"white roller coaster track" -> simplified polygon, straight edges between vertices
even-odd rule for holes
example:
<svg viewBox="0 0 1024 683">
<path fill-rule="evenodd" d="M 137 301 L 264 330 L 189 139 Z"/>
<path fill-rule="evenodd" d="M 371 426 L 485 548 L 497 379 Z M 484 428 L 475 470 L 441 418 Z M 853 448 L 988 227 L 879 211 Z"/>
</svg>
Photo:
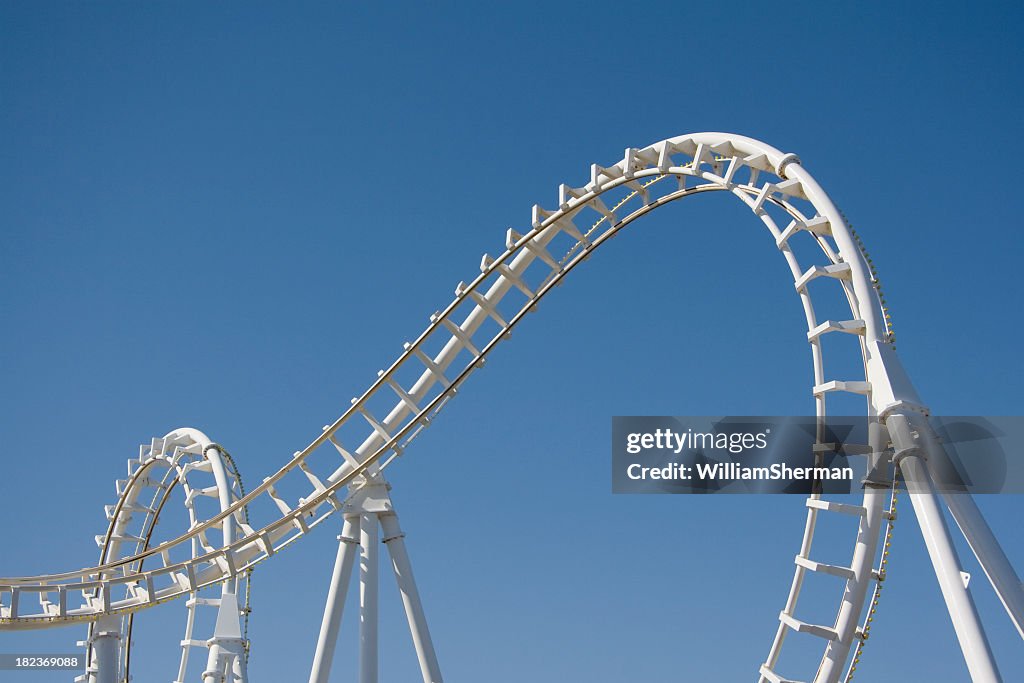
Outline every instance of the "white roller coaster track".
<svg viewBox="0 0 1024 683">
<path fill-rule="evenodd" d="M 204 521 L 200 501 L 211 498 L 215 501 L 217 511 L 224 511 L 241 496 L 242 486 L 237 471 L 224 462 L 231 457 L 199 430 L 184 428 L 140 446 L 139 457 L 128 460 L 128 477 L 116 482 L 118 501 L 104 509 L 108 524 L 106 533 L 95 538 L 100 548 L 100 564 L 137 556 L 149 547 L 162 512 L 174 492 L 181 492 L 191 528 Z M 82 643 L 86 648 L 86 673 L 75 680 L 87 683 L 100 683 L 96 673 L 104 664 L 97 661 L 105 656 L 117 658 L 116 664 L 106 665 L 117 670 L 117 681 L 130 680 L 134 613 L 105 617 L 89 623 L 88 638 Z M 192 592 L 186 601 L 187 614 L 179 668 L 175 683 L 183 683 L 188 669 L 190 651 L 197 647 L 209 648 L 208 640 L 195 638 L 196 610 L 202 607 L 219 607 L 226 593 L 236 597 L 248 588 L 248 573 L 242 573 L 223 583 L 220 598 L 201 597 L 197 592 Z M 221 543 L 211 540 L 204 532 L 191 540 L 191 557 L 213 551 L 233 536 L 233 517 L 228 516 L 215 529 Z M 141 571 L 142 559 L 132 566 L 132 571 Z M 95 600 L 100 595 L 97 588 L 90 597 Z M 135 588 L 128 585 L 126 596 Z"/>
<path fill-rule="evenodd" d="M 394 461 L 537 302 L 595 250 L 636 219 L 676 199 L 707 191 L 727 191 L 748 206 L 763 222 L 790 269 L 805 315 L 814 373 L 813 395 L 817 414 L 823 417 L 833 395 L 863 395 L 867 416 L 879 420 L 864 451 L 875 480 L 867 482 L 860 505 L 840 504 L 811 495 L 791 585 L 768 656 L 759 671 L 759 681 L 775 683 L 792 680 L 775 671 L 786 636 L 794 631 L 821 639 L 822 655 L 812 680 L 827 683 L 852 674 L 851 650 L 870 630 L 859 625 L 869 592 L 885 575 L 875 569 L 880 535 L 885 531 L 893 452 L 901 468 L 972 676 L 979 681 L 1000 680 L 971 599 L 956 574 L 957 561 L 923 462 L 927 412 L 901 367 L 876 277 L 862 249 L 840 212 L 796 157 L 749 138 L 720 132 L 678 136 L 641 149 L 628 148 L 622 160 L 608 167 L 591 166 L 590 181 L 581 187 L 560 186 L 557 207 L 549 211 L 535 205 L 530 230 L 507 232 L 505 250 L 494 258 L 484 254 L 477 277 L 457 285 L 453 301 L 432 316 L 425 329 L 338 419 L 252 491 L 173 540 L 81 570 L 41 576 L 0 579 L 0 630 L 45 628 L 126 615 L 232 579 L 291 544 L 344 506 L 346 486 L 354 491 Z M 1024 604 L 1019 581 L 969 498 L 947 500 L 1017 626 L 1020 630 Z M 810 554 L 819 515 L 852 516 L 859 522 L 847 565 L 817 563 Z M 842 579 L 833 622 L 822 624 L 804 622 L 796 614 L 804 581 L 813 574 Z M 827 338 L 851 334 L 858 340 L 862 374 L 830 377 L 823 357 Z M 849 313 L 842 320 L 821 320 L 816 314 L 812 294 L 839 298 Z M 804 239 L 816 255 L 812 262 L 798 262 L 796 241 Z M 225 527 L 220 548 L 204 541 L 206 534 Z M 193 556 L 190 548 L 197 542 L 203 551 Z"/>
</svg>

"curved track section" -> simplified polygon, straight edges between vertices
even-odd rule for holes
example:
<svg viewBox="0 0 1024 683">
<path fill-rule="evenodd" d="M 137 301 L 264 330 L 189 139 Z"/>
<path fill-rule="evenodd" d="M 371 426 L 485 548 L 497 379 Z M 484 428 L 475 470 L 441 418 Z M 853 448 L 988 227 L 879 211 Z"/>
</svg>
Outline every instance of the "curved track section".
<svg viewBox="0 0 1024 683">
<path fill-rule="evenodd" d="M 579 187 L 561 185 L 555 209 L 534 208 L 529 230 L 508 230 L 503 253 L 482 258 L 478 275 L 457 285 L 453 301 L 430 317 L 429 326 L 399 356 L 342 415 L 263 483 L 219 514 L 173 540 L 93 568 L 54 575 L 0 579 L 0 629 L 40 628 L 131 613 L 229 579 L 295 542 L 342 507 L 344 486 L 359 487 L 364 477 L 392 463 L 485 361 L 488 354 L 565 276 L 632 221 L 672 201 L 703 192 L 722 191 L 737 197 L 763 222 L 790 271 L 805 315 L 814 373 L 813 397 L 819 417 L 836 396 L 861 395 L 868 416 L 881 416 L 893 408 L 920 405 L 896 358 L 874 275 L 839 211 L 796 157 L 752 139 L 722 132 L 679 136 L 640 149 L 628 148 L 620 161 L 608 167 L 592 165 L 589 182 Z M 837 681 L 859 634 L 858 623 L 869 588 L 878 577 L 872 572 L 884 519 L 884 487 L 866 486 L 861 505 L 837 504 L 811 496 L 792 583 L 768 657 L 760 670 L 760 680 L 775 683 L 791 680 L 776 671 L 784 641 L 795 632 L 819 640 L 824 646 L 814 681 Z M 828 565 L 809 558 L 816 526 L 821 514 L 852 516 L 858 524 L 848 565 Z M 821 625 L 802 621 L 795 614 L 804 581 L 813 574 L 839 579 L 842 586 L 834 620 Z M 856 339 L 856 376 L 830 376 L 823 357 L 830 339 L 849 335 Z M 230 519 L 237 532 L 220 547 L 193 557 L 186 551 L 194 541 Z M 844 314 L 836 319 L 819 319 L 811 295 L 839 300 Z M 885 443 L 871 443 L 865 449 L 871 471 L 886 463 Z"/>
<path fill-rule="evenodd" d="M 175 493 L 181 494 L 191 529 L 217 513 L 226 510 L 242 493 L 241 481 L 228 455 L 200 431 L 184 427 L 140 446 L 139 457 L 128 460 L 128 477 L 116 482 L 118 501 L 104 510 L 108 523 L 107 532 L 95 538 L 100 550 L 100 565 L 138 556 L 150 547 L 158 523 L 167 503 Z M 75 680 L 85 683 L 96 683 L 98 648 L 93 645 L 113 637 L 120 641 L 116 671 L 118 681 L 130 680 L 134 613 L 113 615 L 90 622 L 86 642 L 86 673 Z M 182 649 L 176 683 L 184 682 L 191 649 L 207 646 L 207 640 L 195 638 L 197 608 L 219 606 L 219 600 L 193 592 L 186 601 L 187 613 L 184 636 L 180 643 Z M 232 534 L 232 517 L 227 517 L 215 531 L 216 539 L 208 532 L 192 538 L 192 558 L 217 550 Z M 224 582 L 221 590 L 236 595 L 247 587 L 248 573 L 243 573 Z M 140 587 L 128 585 L 124 598 L 130 598 Z M 143 559 L 133 561 L 132 571 L 142 571 Z M 98 599 L 99 591 L 94 591 L 92 598 Z"/>
</svg>

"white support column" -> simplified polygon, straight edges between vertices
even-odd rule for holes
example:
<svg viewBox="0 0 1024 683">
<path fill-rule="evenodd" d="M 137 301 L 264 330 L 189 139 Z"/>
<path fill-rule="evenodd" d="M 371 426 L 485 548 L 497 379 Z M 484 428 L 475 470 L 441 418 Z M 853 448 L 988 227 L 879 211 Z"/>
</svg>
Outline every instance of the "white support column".
<svg viewBox="0 0 1024 683">
<path fill-rule="evenodd" d="M 202 675 L 203 683 L 227 683 L 229 673 L 236 683 L 245 683 L 246 674 L 244 641 L 242 637 L 237 598 L 234 593 L 224 592 L 221 599 L 213 638 L 208 641 L 209 649 L 207 665 Z"/>
<path fill-rule="evenodd" d="M 913 431 L 907 417 L 903 415 L 892 415 L 886 421 L 894 448 L 894 461 L 900 466 L 925 543 L 973 683 L 998 683 L 1002 680 L 998 671 L 975 606 L 960 574 L 961 566 L 936 497 L 924 458 L 925 452 L 919 444 L 919 435 Z M 927 425 L 922 425 L 920 429 L 927 429 Z"/>
<path fill-rule="evenodd" d="M 202 674 L 203 683 L 224 683 L 224 673 L 223 675 L 225 653 L 222 653 L 219 643 L 212 643 L 209 648 L 207 665 Z"/>
<path fill-rule="evenodd" d="M 338 549 L 310 677 L 308 683 L 327 683 L 333 662 L 348 587 L 351 580 L 354 563 L 360 544 L 360 515 L 350 514 L 345 516 Z"/>
<path fill-rule="evenodd" d="M 1024 638 L 1024 586 L 978 507 L 972 495 L 964 491 L 952 491 L 941 489 L 941 496 L 1003 605 L 1019 634 Z M 924 446 L 930 461 L 939 465 L 942 471 L 953 471 L 948 452 L 932 431 L 928 429 L 924 434 Z"/>
<path fill-rule="evenodd" d="M 234 658 L 232 670 L 233 679 L 232 683 L 247 683 L 248 679 L 247 674 L 247 667 L 246 654 L 244 650 Z"/>
<path fill-rule="evenodd" d="M 443 681 L 410 562 L 404 543 L 404 533 L 402 533 L 396 513 L 390 512 L 379 515 L 385 543 L 392 561 L 392 565 L 400 591 L 424 683 L 443 683 Z"/>
<path fill-rule="evenodd" d="M 360 519 L 360 637 L 359 664 L 359 683 L 378 683 L 379 656 L 378 651 L 379 579 L 379 548 L 378 517 L 376 513 L 363 513 Z"/>
<path fill-rule="evenodd" d="M 381 532 L 388 549 L 408 621 L 424 683 L 443 683 L 442 677 L 400 527 L 389 494 L 390 486 L 378 473 L 353 486 L 343 508 L 345 522 L 340 541 L 309 683 L 327 683 L 341 623 L 344 603 L 357 551 L 359 555 L 359 683 L 379 683 L 379 573 Z"/>
<path fill-rule="evenodd" d="M 120 628 L 106 618 L 97 622 L 92 642 L 94 662 L 96 669 L 95 677 L 91 679 L 97 683 L 118 683 L 120 662 L 120 649 L 121 639 Z"/>
<path fill-rule="evenodd" d="M 943 493 L 943 498 L 995 591 L 1022 638 L 1024 638 L 1024 587 L 971 495 L 967 493 Z"/>
</svg>

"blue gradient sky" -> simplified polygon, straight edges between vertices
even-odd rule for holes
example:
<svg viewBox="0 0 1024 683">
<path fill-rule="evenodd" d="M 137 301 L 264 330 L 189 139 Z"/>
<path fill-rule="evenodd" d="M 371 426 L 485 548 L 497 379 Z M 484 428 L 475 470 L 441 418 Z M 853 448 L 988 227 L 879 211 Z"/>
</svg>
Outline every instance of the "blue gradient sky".
<svg viewBox="0 0 1024 683">
<path fill-rule="evenodd" d="M 703 129 L 735 131 L 797 153 L 863 234 L 893 307 L 900 353 L 926 402 L 943 414 L 1021 414 L 1021 198 L 1022 14 L 1018 5 L 982 3 L 788 3 L 777 7 L 687 3 L 517 3 L 513 6 L 400 3 L 0 3 L 0 344 L 2 576 L 64 570 L 90 565 L 114 484 L 140 443 L 182 425 L 199 427 L 231 449 L 248 481 L 259 482 L 349 404 L 476 269 L 481 253 L 500 251 L 508 225 L 524 231 L 532 204 L 553 205 L 558 183 L 585 183 L 590 163 L 611 164 L 629 147 Z M 610 416 L 617 414 L 805 414 L 813 409 L 804 322 L 785 266 L 759 223 L 740 204 L 718 196 L 682 201 L 639 222 L 582 268 L 529 319 L 390 473 L 447 681 L 751 680 L 767 651 L 789 583 L 802 524 L 803 500 L 761 497 L 611 496 L 608 472 Z M 889 582 L 858 681 L 956 681 L 967 675 L 909 508 L 896 534 Z M 255 573 L 253 681 L 305 680 L 334 553 L 332 530 L 322 529 Z M 139 616 L 135 681 L 170 680 L 185 610 L 172 606 Z M 384 681 L 414 681 L 415 661 L 392 585 L 386 580 L 382 642 Z M 974 591 L 1007 681 L 1024 671 L 1024 647 L 978 571 Z M 1020 496 L 980 500 L 1017 567 L 1024 567 Z M 83 629 L 0 636 L 0 650 L 72 650 Z M 352 648 L 344 648 L 335 680 L 352 680 Z M 69 681 L 66 675 L 36 674 L 25 681 Z"/>
</svg>

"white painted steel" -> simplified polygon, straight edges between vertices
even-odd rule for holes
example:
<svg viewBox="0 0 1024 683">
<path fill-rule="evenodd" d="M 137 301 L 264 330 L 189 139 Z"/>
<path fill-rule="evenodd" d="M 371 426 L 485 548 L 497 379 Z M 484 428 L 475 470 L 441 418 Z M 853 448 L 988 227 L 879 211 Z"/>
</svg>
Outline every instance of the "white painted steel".
<svg viewBox="0 0 1024 683">
<path fill-rule="evenodd" d="M 97 632 L 93 640 L 93 648 L 95 655 L 93 679 L 98 683 L 119 683 L 120 649 L 121 634 L 119 630 L 111 629 Z"/>
<path fill-rule="evenodd" d="M 208 642 L 209 651 L 206 667 L 202 675 L 203 683 L 245 683 L 247 675 L 245 644 L 242 636 L 237 596 L 225 590 L 222 594 L 218 612 L 214 635 Z"/>
<path fill-rule="evenodd" d="M 972 679 L 976 683 L 997 683 L 1001 681 L 990 646 L 986 637 L 974 602 L 961 575 L 962 568 L 940 508 L 926 465 L 929 450 L 923 445 L 927 424 L 912 424 L 905 415 L 892 415 L 886 421 L 895 449 L 895 458 L 904 475 L 909 493 L 937 579 Z"/>
<path fill-rule="evenodd" d="M 336 432 L 354 413 L 351 409 L 309 447 L 299 453 L 288 466 L 248 495 L 244 502 L 253 504 L 259 496 L 266 496 L 284 508 L 281 519 L 260 531 L 249 533 L 233 545 L 231 550 L 236 566 L 247 566 L 265 556 L 267 544 L 281 548 L 327 515 L 316 516 L 325 504 L 337 500 L 332 496 L 342 483 L 353 480 L 359 472 L 386 455 L 393 456 L 400 439 L 414 434 L 425 422 L 424 418 L 441 407 L 452 395 L 452 390 L 479 364 L 476 358 L 446 384 L 448 388 L 424 402 L 421 395 L 425 386 L 438 380 L 451 361 L 443 353 L 431 361 L 431 367 L 416 385 L 421 390 L 408 392 L 409 399 L 422 408 L 415 418 L 396 430 L 393 419 L 376 422 L 384 429 L 372 431 L 371 440 L 382 440 L 381 432 L 392 436 L 383 446 L 362 461 L 358 467 L 348 466 L 349 472 L 303 498 L 299 506 L 290 506 L 273 493 L 273 484 L 299 467 L 313 448 L 333 438 Z M 388 372 L 382 372 L 379 380 L 354 405 L 355 413 L 359 412 L 368 397 L 390 381 L 398 365 L 415 358 L 425 337 L 435 332 L 459 304 L 470 299 L 470 293 L 492 280 L 494 285 L 485 289 L 494 301 L 499 293 L 507 293 L 514 283 L 522 283 L 522 273 L 538 247 L 546 245 L 558 232 L 576 230 L 566 220 L 576 216 L 600 194 L 615 188 L 636 183 L 643 178 L 648 183 L 664 177 L 656 168 L 641 168 L 650 155 L 646 150 L 630 150 L 629 160 L 597 174 L 597 183 L 592 190 L 568 201 L 566 207 L 540 218 L 534 229 L 525 235 L 500 257 L 486 260 L 485 272 L 471 283 L 462 287 L 460 297 L 435 318 L 425 334 L 412 344 Z M 728 189 L 752 205 L 757 194 L 753 186 L 733 186 L 712 180 L 699 186 L 687 188 L 652 201 L 613 223 L 606 219 L 589 229 L 587 239 L 581 241 L 571 258 L 564 259 L 563 269 L 556 276 L 530 290 L 533 295 L 516 315 L 505 315 L 508 323 L 489 343 L 475 345 L 481 349 L 480 357 L 486 354 L 542 295 L 547 293 L 553 285 L 616 231 L 649 210 L 683 196 L 712 189 Z M 707 180 L 717 177 L 709 171 L 683 165 L 668 168 L 673 175 L 697 177 Z M 477 306 L 459 327 L 466 334 L 481 321 L 488 310 Z M 771 170 L 767 156 L 756 154 L 745 162 L 758 166 L 757 172 L 767 175 Z M 207 571 L 196 577 L 201 584 L 217 579 L 215 571 Z M 172 584 L 161 597 L 173 597 L 176 591 Z M 768 201 L 783 206 L 785 200 L 772 196 Z M 686 147 L 686 137 L 669 142 Z M 733 157 L 730 166 L 741 165 L 738 157 Z M 607 206 L 598 211 L 603 215 L 611 215 Z M 26 626 L 28 619 L 18 618 L 19 626 Z M 815 222 L 805 216 L 799 217 L 806 224 Z M 408 409 L 409 403 L 403 400 L 401 412 Z M 130 610 L 133 605 L 125 604 L 116 608 Z M 776 227 L 773 231 L 777 240 L 782 232 Z M 57 581 L 70 575 L 47 577 Z M 784 248 L 787 260 L 796 261 Z M 531 243 L 533 250 L 524 249 L 525 243 Z M 181 538 L 191 538 L 199 529 Z M 762 219 L 770 224 L 771 220 L 762 214 Z M 311 512 L 315 517 L 313 522 L 308 521 Z"/>
<path fill-rule="evenodd" d="M 150 536 L 157 525 L 166 503 L 175 491 L 181 491 L 192 526 L 202 521 L 196 512 L 195 495 L 208 490 L 205 485 L 212 483 L 212 492 L 201 493 L 217 497 L 221 512 L 231 505 L 235 492 L 240 486 L 234 475 L 226 471 L 220 450 L 202 431 L 183 427 L 140 447 L 140 456 L 128 461 L 128 478 L 119 483 L 120 495 L 116 504 L 108 507 L 109 526 L 105 535 L 96 538 L 101 548 L 100 563 L 123 556 L 123 548 L 135 544 L 134 552 L 149 546 Z M 119 682 L 130 679 L 131 648 L 133 629 L 133 614 L 106 617 L 91 625 L 86 642 L 86 674 L 75 680 L 96 683 L 112 676 Z M 211 602 L 193 593 L 187 603 L 187 616 L 176 682 L 183 682 L 188 664 L 190 649 L 202 641 L 195 640 L 194 627 L 197 606 Z M 119 633 L 116 663 L 113 673 L 104 669 L 110 664 L 97 663 L 94 640 L 96 632 Z M 238 575 L 222 585 L 222 591 L 236 590 L 240 582 Z M 223 537 L 230 543 L 231 517 L 222 526 Z M 192 558 L 198 555 L 199 541 L 195 539 L 192 544 Z M 137 532 L 132 524 L 139 515 L 143 519 Z M 214 481 L 197 482 L 204 473 Z M 110 647 L 109 635 L 105 647 Z M 129 595 L 134 588 L 128 586 Z M 163 469 L 164 475 L 156 476 Z"/>
<path fill-rule="evenodd" d="M 491 351 L 553 287 L 600 246 L 638 218 L 677 199 L 709 191 L 724 191 L 738 198 L 762 220 L 788 266 L 805 315 L 814 375 L 812 391 L 817 416 L 824 416 L 834 395 L 862 394 L 867 418 L 924 410 L 897 357 L 877 278 L 844 217 L 797 158 L 751 138 L 725 133 L 702 133 L 671 138 L 641 149 L 628 148 L 620 161 L 608 167 L 591 166 L 590 181 L 580 187 L 560 186 L 557 207 L 549 211 L 535 206 L 529 231 L 508 231 L 504 253 L 482 258 L 479 276 L 458 285 L 454 300 L 431 317 L 429 325 L 337 420 L 263 483 L 221 513 L 160 546 L 88 569 L 44 576 L 0 579 L 0 629 L 43 628 L 77 620 L 93 621 L 103 610 L 122 615 L 226 580 L 288 546 L 345 505 L 339 494 L 388 466 L 432 420 Z M 804 626 L 800 632 L 828 635 L 814 681 L 829 683 L 838 680 L 850 650 L 871 578 L 883 517 L 883 497 L 869 486 L 859 507 L 863 509 L 834 623 Z M 797 563 L 777 633 L 761 671 L 761 681 L 787 680 L 774 671 L 790 625 L 804 624 L 796 614 L 801 587 L 818 566 L 810 555 L 818 515 L 842 511 L 825 505 L 809 505 L 799 555 L 808 562 Z M 857 337 L 863 376 L 836 377 L 826 374 L 823 342 L 835 333 Z M 20 599 L 26 593 L 74 595 L 84 586 L 103 592 L 119 586 L 154 586 L 146 596 L 137 591 L 104 605 L 89 600 L 56 608 L 46 599 L 35 612 Z M 231 541 L 185 562 L 167 562 L 168 551 L 192 542 L 220 523 L 235 527 Z M 844 303 L 850 314 L 836 321 L 818 320 L 812 298 L 828 294 Z M 246 505 L 270 509 L 274 520 L 258 530 L 250 527 L 241 514 Z M 869 460 L 883 474 L 889 458 L 884 441 L 875 442 Z M 328 443 L 341 458 L 332 465 L 315 464 L 311 454 Z M 303 481 L 309 493 L 295 500 L 278 494 L 284 482 Z M 798 239 L 813 247 L 816 263 L 801 263 L 792 247 Z M 381 416 L 368 409 L 385 398 L 394 406 Z M 418 377 L 409 387 L 399 381 L 411 368 Z M 436 356 L 426 353 L 427 341 L 442 342 Z M 562 258 L 550 251 L 566 240 Z M 142 570 L 142 559 L 164 563 Z"/>
<path fill-rule="evenodd" d="M 391 558 L 393 569 L 402 599 L 413 642 L 424 683 L 443 683 L 440 669 L 411 565 L 396 512 L 392 512 L 378 514 L 383 534 L 383 540 Z"/>
<path fill-rule="evenodd" d="M 346 596 L 360 542 L 360 515 L 345 515 L 342 533 L 338 538 L 339 544 L 314 657 L 309 683 L 328 683 L 341 624 Z"/>
<path fill-rule="evenodd" d="M 967 541 L 1020 635 L 1024 639 L 1024 586 L 978 508 L 972 496 L 966 493 L 951 493 L 943 492 L 942 496 L 954 519 Z"/>
<path fill-rule="evenodd" d="M 378 643 L 379 629 L 379 536 L 376 515 L 372 513 L 364 513 L 360 519 L 360 614 L 359 683 L 379 683 L 379 652 Z"/>
<path fill-rule="evenodd" d="M 360 558 L 359 665 L 359 682 L 366 683 L 377 680 L 379 657 L 378 644 L 379 622 L 379 543 L 383 542 L 388 548 L 424 683 L 442 683 L 442 678 L 417 587 L 415 583 L 402 532 L 390 496 L 390 486 L 380 474 L 366 478 L 354 486 L 344 504 L 344 525 L 322 622 L 309 683 L 325 683 L 330 675 L 353 558 L 358 554 Z"/>
</svg>

